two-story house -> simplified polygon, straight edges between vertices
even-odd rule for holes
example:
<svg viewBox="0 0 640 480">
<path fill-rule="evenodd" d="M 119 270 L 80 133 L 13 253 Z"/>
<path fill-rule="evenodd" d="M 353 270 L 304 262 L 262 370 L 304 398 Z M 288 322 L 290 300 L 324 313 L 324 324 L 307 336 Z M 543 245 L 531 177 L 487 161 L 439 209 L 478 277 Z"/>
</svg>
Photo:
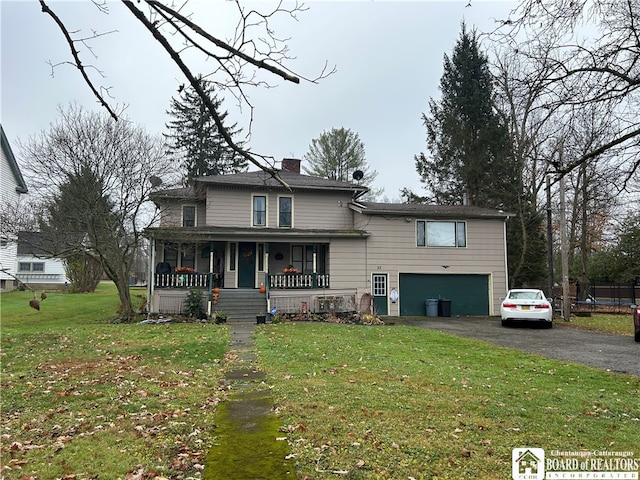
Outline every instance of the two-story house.
<svg viewBox="0 0 640 480">
<path fill-rule="evenodd" d="M 194 187 L 158 191 L 152 197 L 161 212 L 161 226 L 147 230 L 151 242 L 149 288 L 150 310 L 162 313 L 179 313 L 188 287 L 201 287 L 210 296 L 214 288 L 222 298 L 228 292 L 251 294 L 263 289 L 264 312 L 273 307 L 285 312 L 347 310 L 366 310 L 372 306 L 379 315 L 424 316 L 429 300 L 448 299 L 452 315 L 498 315 L 500 298 L 507 291 L 505 223 L 509 215 L 501 211 L 463 206 L 438 206 L 363 202 L 359 199 L 368 190 L 360 185 L 300 174 L 300 160 L 284 159 L 279 174 L 289 189 L 263 171 L 197 178 Z"/>
<path fill-rule="evenodd" d="M 0 204 L 3 208 L 7 206 L 18 202 L 20 196 L 27 193 L 28 189 L 3 128 L 0 124 Z M 0 268 L 7 271 L 0 271 L 0 291 L 11 290 L 15 287 L 15 281 L 12 275 L 16 275 L 17 257 L 17 250 L 16 239 L 7 233 L 7 229 L 2 225 L 0 237 Z"/>
</svg>

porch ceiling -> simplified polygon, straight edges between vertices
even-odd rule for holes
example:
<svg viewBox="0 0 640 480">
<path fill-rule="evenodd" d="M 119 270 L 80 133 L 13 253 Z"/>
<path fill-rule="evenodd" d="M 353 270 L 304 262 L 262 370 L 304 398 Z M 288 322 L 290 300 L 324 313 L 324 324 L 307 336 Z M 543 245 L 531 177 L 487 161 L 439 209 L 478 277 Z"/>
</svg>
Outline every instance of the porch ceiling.
<svg viewBox="0 0 640 480">
<path fill-rule="evenodd" d="M 311 239 L 326 238 L 362 238 L 370 236 L 369 232 L 362 230 L 313 229 L 250 228 L 228 227 L 197 227 L 193 228 L 150 228 L 145 231 L 146 236 L 153 239 L 178 240 L 192 239 L 194 241 L 220 240 L 226 238 L 241 238 L 282 240 L 307 238 Z"/>
</svg>

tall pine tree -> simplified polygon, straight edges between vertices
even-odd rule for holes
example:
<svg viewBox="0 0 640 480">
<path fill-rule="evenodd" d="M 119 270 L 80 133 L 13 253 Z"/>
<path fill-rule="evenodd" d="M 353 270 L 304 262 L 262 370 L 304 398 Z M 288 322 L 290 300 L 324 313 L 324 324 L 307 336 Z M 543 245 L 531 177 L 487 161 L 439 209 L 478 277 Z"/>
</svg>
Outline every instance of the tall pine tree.
<svg viewBox="0 0 640 480">
<path fill-rule="evenodd" d="M 442 98 L 439 102 L 431 99 L 429 103 L 430 115 L 423 114 L 423 121 L 427 131 L 427 144 L 430 154 L 421 153 L 415 157 L 416 167 L 431 200 L 439 204 L 462 204 L 465 198 L 469 205 L 493 208 L 500 204 L 510 203 L 518 189 L 518 176 L 510 157 L 510 139 L 507 127 L 493 108 L 492 97 L 492 81 L 486 56 L 480 52 L 475 32 L 468 33 L 463 22 L 460 37 L 455 45 L 452 57 L 444 56 L 444 71 L 440 83 Z"/>
<path fill-rule="evenodd" d="M 499 208 L 518 214 L 507 222 L 507 245 L 510 286 L 537 285 L 544 277 L 545 242 L 542 233 L 542 217 L 534 202 L 527 194 L 523 185 L 522 168 L 513 157 L 508 125 L 494 107 L 492 81 L 487 58 L 480 50 L 475 32 L 468 33 L 464 23 L 451 58 L 444 56 L 444 70 L 440 84 L 442 99 L 438 102 L 430 100 L 430 115 L 422 115 L 427 132 L 428 155 L 421 153 L 415 157 L 417 170 L 427 190 L 427 197 L 420 197 L 406 190 L 402 194 L 411 202 L 432 201 L 439 204 L 462 204 L 466 201 L 469 205 L 488 208 Z"/>
<path fill-rule="evenodd" d="M 181 98 L 171 98 L 170 108 L 167 112 L 173 119 L 166 124 L 169 133 L 165 135 L 169 153 L 180 161 L 184 170 L 184 183 L 188 185 L 192 184 L 194 178 L 202 176 L 228 174 L 246 171 L 248 163 L 246 159 L 239 155 L 228 146 L 217 127 L 207 108 L 193 88 L 190 87 L 182 91 Z M 221 105 L 222 101 L 215 94 L 213 84 L 199 77 L 199 82 L 212 101 L 218 111 L 222 111 Z M 230 135 L 235 138 L 240 132 L 236 124 L 225 127 Z M 226 111 L 220 115 L 223 125 L 227 115 Z M 237 145 L 242 146 L 242 142 L 236 141 Z"/>
</svg>

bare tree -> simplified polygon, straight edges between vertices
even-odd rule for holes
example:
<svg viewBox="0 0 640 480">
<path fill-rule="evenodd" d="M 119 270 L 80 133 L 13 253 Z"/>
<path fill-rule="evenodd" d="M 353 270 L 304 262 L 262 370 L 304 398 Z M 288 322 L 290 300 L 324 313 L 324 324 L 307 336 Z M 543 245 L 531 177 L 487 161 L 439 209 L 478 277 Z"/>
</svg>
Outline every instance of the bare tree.
<svg viewBox="0 0 640 480">
<path fill-rule="evenodd" d="M 601 0 L 558 0 L 547 2 L 524 0 L 508 19 L 504 19 L 492 37 L 532 64 L 532 73 L 538 65 L 545 63 L 549 67 L 543 77 L 545 107 L 588 111 L 593 105 L 601 105 L 609 114 L 609 120 L 617 128 L 608 136 L 602 137 L 587 150 L 561 164 L 551 158 L 552 167 L 563 175 L 591 160 L 600 161 L 605 153 L 614 160 L 609 165 L 620 173 L 619 189 L 623 190 L 633 183 L 640 165 L 640 119 L 637 114 L 640 100 L 638 65 L 640 58 L 640 0 L 611 1 Z"/>
<path fill-rule="evenodd" d="M 97 260 L 107 275 L 116 284 L 122 307 L 121 316 L 127 320 L 134 315 L 129 289 L 129 280 L 136 253 L 143 240 L 143 230 L 156 222 L 159 214 L 148 200 L 156 182 L 150 181 L 156 177 L 170 179 L 173 174 L 169 159 L 164 155 L 162 139 L 152 137 L 129 122 L 117 122 L 105 114 L 89 113 L 76 106 L 72 106 L 67 110 L 60 110 L 60 119 L 50 129 L 30 138 L 21 149 L 31 187 L 43 198 L 44 212 L 40 217 L 41 231 L 50 235 L 49 242 L 60 255 L 76 255 L 81 252 Z"/>
<path fill-rule="evenodd" d="M 223 40 L 192 20 L 191 16 L 185 12 L 188 5 L 186 1 L 176 8 L 154 0 L 137 1 L 123 0 L 122 4 L 131 14 L 154 38 L 177 65 L 190 85 L 206 106 L 220 133 L 230 148 L 248 161 L 269 173 L 286 186 L 277 174 L 273 157 L 254 152 L 235 142 L 222 121 L 222 116 L 217 107 L 215 100 L 209 96 L 197 79 L 200 75 L 212 83 L 218 92 L 230 92 L 238 101 L 240 106 L 244 105 L 253 111 L 246 89 L 251 86 L 270 86 L 269 82 L 262 79 L 257 73 L 264 70 L 274 77 L 299 84 L 302 77 L 287 68 L 286 63 L 290 60 L 286 40 L 277 37 L 269 23 L 276 16 L 287 15 L 295 19 L 297 14 L 304 10 L 303 6 L 297 3 L 285 8 L 283 0 L 267 13 L 246 9 L 236 0 L 237 14 L 237 23 L 234 36 L 227 40 Z M 77 45 L 91 40 L 72 33 L 47 1 L 39 0 L 43 12 L 50 16 L 59 28 L 70 48 L 74 64 L 95 96 L 112 117 L 117 120 L 120 116 L 112 107 L 90 75 L 87 66 L 79 56 Z M 195 52 L 215 67 L 209 72 L 193 73 L 186 51 Z M 93 0 L 97 8 L 107 14 L 109 10 L 104 2 Z M 326 66 L 316 78 L 304 80 L 314 82 L 333 72 L 327 71 Z"/>
</svg>

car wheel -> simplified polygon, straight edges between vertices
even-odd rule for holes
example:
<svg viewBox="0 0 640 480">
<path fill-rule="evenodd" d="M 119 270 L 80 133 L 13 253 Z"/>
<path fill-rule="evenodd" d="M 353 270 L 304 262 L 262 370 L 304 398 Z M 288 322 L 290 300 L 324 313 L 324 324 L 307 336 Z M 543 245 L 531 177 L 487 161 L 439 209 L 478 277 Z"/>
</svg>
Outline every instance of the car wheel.
<svg viewBox="0 0 640 480">
<path fill-rule="evenodd" d="M 635 342 L 640 342 L 640 331 L 636 332 L 635 333 Z"/>
<path fill-rule="evenodd" d="M 509 321 L 505 319 L 502 319 L 501 321 L 501 325 L 504 327 L 508 326 L 509 325 Z"/>
<path fill-rule="evenodd" d="M 547 329 L 549 329 L 553 328 L 553 322 L 548 322 L 546 326 Z"/>
</svg>

